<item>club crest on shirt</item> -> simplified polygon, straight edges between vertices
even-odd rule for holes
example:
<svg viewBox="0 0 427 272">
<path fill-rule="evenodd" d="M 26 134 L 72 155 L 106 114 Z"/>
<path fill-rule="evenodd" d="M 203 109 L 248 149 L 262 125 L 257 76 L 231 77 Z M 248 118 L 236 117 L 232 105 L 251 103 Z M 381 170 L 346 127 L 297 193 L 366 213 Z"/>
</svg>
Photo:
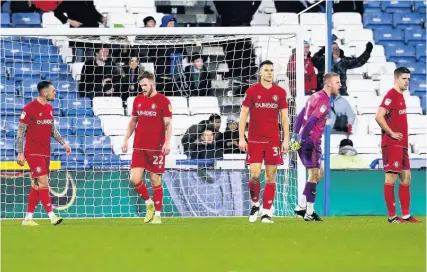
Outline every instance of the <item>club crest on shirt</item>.
<svg viewBox="0 0 427 272">
<path fill-rule="evenodd" d="M 154 110 L 155 108 L 156 110 L 156 104 L 152 104 L 151 108 Z"/>
<path fill-rule="evenodd" d="M 169 111 L 172 112 L 172 105 L 170 103 L 168 106 Z"/>
<path fill-rule="evenodd" d="M 277 101 L 278 100 L 278 96 L 276 95 L 274 95 L 273 98 L 274 101 Z"/>
<path fill-rule="evenodd" d="M 327 108 L 326 105 L 322 105 L 320 109 L 320 112 L 323 113 L 325 112 Z"/>
<path fill-rule="evenodd" d="M 391 104 L 392 100 L 388 98 L 387 98 L 384 103 L 384 104 L 388 106 L 389 105 Z"/>
<path fill-rule="evenodd" d="M 141 104 L 138 104 L 138 107 L 141 107 Z"/>
<path fill-rule="evenodd" d="M 42 113 L 39 113 L 39 116 L 42 116 Z"/>
<path fill-rule="evenodd" d="M 23 111 L 21 114 L 20 118 L 23 119 L 25 118 L 26 114 L 27 113 Z"/>
<path fill-rule="evenodd" d="M 259 94 L 257 98 L 260 99 L 261 99 L 261 96 Z"/>
</svg>

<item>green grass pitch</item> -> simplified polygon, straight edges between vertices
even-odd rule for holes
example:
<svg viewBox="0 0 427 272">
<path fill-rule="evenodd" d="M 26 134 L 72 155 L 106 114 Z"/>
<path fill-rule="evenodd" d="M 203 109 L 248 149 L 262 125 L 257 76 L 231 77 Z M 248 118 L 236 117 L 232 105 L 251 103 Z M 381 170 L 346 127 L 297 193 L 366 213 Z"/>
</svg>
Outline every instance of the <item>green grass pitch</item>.
<svg viewBox="0 0 427 272">
<path fill-rule="evenodd" d="M 2 272 L 48 272 L 52 271 L 69 272 L 140 272 L 147 271 L 224 272 L 331 271 L 388 271 L 426 271 L 426 224 L 388 224 L 385 217 L 335 217 L 325 218 L 325 223 L 307 222 L 297 218 L 275 218 L 275 224 L 248 223 L 246 218 L 163 218 L 163 225 L 154 225 L 144 224 L 142 219 L 65 220 L 61 226 L 56 227 L 50 226 L 46 220 L 39 220 L 40 227 L 22 227 L 19 220 L 1 221 L 2 246 L 1 250 Z M 425 222 L 425 218 L 419 218 Z"/>
</svg>

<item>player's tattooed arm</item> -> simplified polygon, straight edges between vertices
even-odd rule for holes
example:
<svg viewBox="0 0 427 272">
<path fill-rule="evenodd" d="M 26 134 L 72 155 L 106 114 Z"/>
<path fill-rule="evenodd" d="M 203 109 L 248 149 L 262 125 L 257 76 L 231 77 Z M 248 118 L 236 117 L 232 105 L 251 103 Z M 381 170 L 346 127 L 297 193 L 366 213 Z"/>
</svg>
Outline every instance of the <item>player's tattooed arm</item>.
<svg viewBox="0 0 427 272">
<path fill-rule="evenodd" d="M 58 130 L 54 124 L 52 126 L 52 134 L 51 134 L 52 136 L 59 144 L 64 145 L 65 143 L 65 142 L 61 136 Z"/>
<path fill-rule="evenodd" d="M 17 153 L 23 153 L 24 151 L 24 139 L 26 131 L 27 131 L 28 125 L 23 123 L 18 123 L 17 135 L 16 142 L 16 149 Z"/>
</svg>

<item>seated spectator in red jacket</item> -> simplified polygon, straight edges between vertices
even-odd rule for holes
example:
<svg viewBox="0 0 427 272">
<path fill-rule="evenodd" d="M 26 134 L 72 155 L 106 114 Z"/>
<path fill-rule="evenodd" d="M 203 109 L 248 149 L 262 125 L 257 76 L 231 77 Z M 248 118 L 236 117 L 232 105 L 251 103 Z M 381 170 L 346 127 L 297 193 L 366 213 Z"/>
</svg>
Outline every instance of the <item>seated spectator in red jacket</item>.
<svg viewBox="0 0 427 272">
<path fill-rule="evenodd" d="M 311 60 L 310 44 L 306 41 L 304 41 L 304 59 L 305 81 L 305 95 L 309 95 L 315 92 L 317 88 L 317 79 L 315 71 L 314 66 Z M 287 66 L 287 76 L 289 80 L 289 86 L 292 96 L 296 97 L 296 53 L 295 49 L 294 49 Z"/>
</svg>

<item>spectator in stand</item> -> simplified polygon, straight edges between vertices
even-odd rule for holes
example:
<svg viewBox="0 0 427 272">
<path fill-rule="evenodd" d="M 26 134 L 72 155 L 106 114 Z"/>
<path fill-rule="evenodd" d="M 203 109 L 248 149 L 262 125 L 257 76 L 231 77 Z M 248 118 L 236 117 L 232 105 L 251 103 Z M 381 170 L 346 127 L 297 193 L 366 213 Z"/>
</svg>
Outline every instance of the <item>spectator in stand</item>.
<svg viewBox="0 0 427 272">
<path fill-rule="evenodd" d="M 220 18 L 221 26 L 227 27 L 236 26 L 250 26 L 253 16 L 258 9 L 262 1 L 220 1 L 213 1 L 216 9 Z"/>
<path fill-rule="evenodd" d="M 340 134 L 344 133 L 350 135 L 352 134 L 352 130 L 355 120 L 356 116 L 348 101 L 342 96 L 335 97 L 331 97 L 330 101 L 331 109 L 330 122 L 332 126 L 332 133 Z"/>
<path fill-rule="evenodd" d="M 166 15 L 162 17 L 162 21 L 160 27 L 176 27 L 177 25 L 177 20 L 174 16 L 170 15 Z"/>
<path fill-rule="evenodd" d="M 221 147 L 223 148 L 224 154 L 239 154 L 243 153 L 239 148 L 239 139 L 238 124 L 236 121 L 232 120 L 228 120 L 227 123 L 227 127 L 224 133 L 223 134 L 223 138 Z"/>
<path fill-rule="evenodd" d="M 332 71 L 336 73 L 340 76 L 342 86 L 340 90 L 340 95 L 348 96 L 347 88 L 346 83 L 346 74 L 348 69 L 352 69 L 360 67 L 364 65 L 369 59 L 373 48 L 373 44 L 369 41 L 366 45 L 366 50 L 358 57 L 348 57 L 344 56 L 344 51 L 339 48 L 338 44 L 335 41 L 332 45 L 332 50 L 333 64 Z M 318 52 L 313 55 L 312 59 L 313 65 L 318 69 L 317 80 L 317 87 L 323 86 L 323 78 L 325 71 L 325 47 L 322 47 Z"/>
<path fill-rule="evenodd" d="M 186 66 L 184 72 L 186 84 L 186 88 L 188 88 L 190 92 L 190 96 L 205 96 L 209 95 L 210 86 L 208 76 L 209 78 L 209 74 L 205 65 L 204 66 L 204 61 L 201 55 L 197 53 L 191 57 L 191 61 L 192 65 Z"/>
<path fill-rule="evenodd" d="M 304 57 L 305 79 L 305 95 L 309 95 L 316 92 L 317 86 L 317 80 L 315 71 L 314 66 L 311 60 L 310 44 L 306 41 L 304 41 Z M 295 97 L 296 95 L 296 50 L 294 49 L 288 63 L 287 72 L 287 76 L 289 80 L 289 86 L 292 96 Z"/>
<path fill-rule="evenodd" d="M 357 151 L 353 146 L 353 142 L 349 139 L 343 139 L 340 143 L 338 155 L 331 156 L 331 161 L 330 163 L 331 169 L 364 169 L 369 168 L 369 161 L 363 156 L 359 155 Z"/>
<path fill-rule="evenodd" d="M 156 26 L 156 21 L 153 16 L 148 16 L 144 18 L 143 21 L 145 27 L 151 28 Z"/>
<path fill-rule="evenodd" d="M 198 141 L 197 141 L 191 145 L 191 149 L 190 156 L 191 159 L 217 159 L 223 157 L 223 153 L 222 148 L 216 145 L 214 129 L 215 131 L 214 125 L 208 125 L 203 131 L 201 136 Z"/>
<path fill-rule="evenodd" d="M 201 135 L 208 125 L 212 125 L 212 132 L 214 133 L 214 137 L 216 141 L 218 141 L 223 138 L 222 137 L 221 132 L 220 134 L 219 129 L 221 125 L 221 119 L 220 115 L 216 114 L 212 114 L 209 118 L 208 120 L 204 120 L 200 122 L 189 127 L 187 131 L 185 133 L 182 139 L 182 146 L 183 144 L 184 153 L 188 154 L 190 150 L 190 145 L 197 141 L 199 138 L 200 140 Z"/>
<path fill-rule="evenodd" d="M 12 14 L 15 13 L 32 13 L 36 11 L 36 7 L 32 4 L 32 1 L 10 1 L 10 10 Z"/>
<path fill-rule="evenodd" d="M 114 84 L 119 81 L 120 77 L 120 71 L 117 67 L 113 62 L 109 56 L 110 52 L 108 48 L 104 45 L 103 45 L 96 49 L 95 54 L 95 58 L 90 60 L 86 61 L 82 69 L 81 77 L 80 81 L 79 90 L 80 96 L 88 97 L 92 98 L 96 96 L 120 96 L 120 91 L 114 88 Z"/>
<path fill-rule="evenodd" d="M 137 78 L 138 80 L 138 77 L 142 72 L 139 66 L 139 60 L 136 54 L 132 54 L 130 58 L 129 59 L 128 65 L 122 67 L 122 76 L 120 80 L 120 83 L 121 97 L 123 101 L 126 101 L 128 97 L 138 95 L 138 87 L 139 89 Z"/>
</svg>

